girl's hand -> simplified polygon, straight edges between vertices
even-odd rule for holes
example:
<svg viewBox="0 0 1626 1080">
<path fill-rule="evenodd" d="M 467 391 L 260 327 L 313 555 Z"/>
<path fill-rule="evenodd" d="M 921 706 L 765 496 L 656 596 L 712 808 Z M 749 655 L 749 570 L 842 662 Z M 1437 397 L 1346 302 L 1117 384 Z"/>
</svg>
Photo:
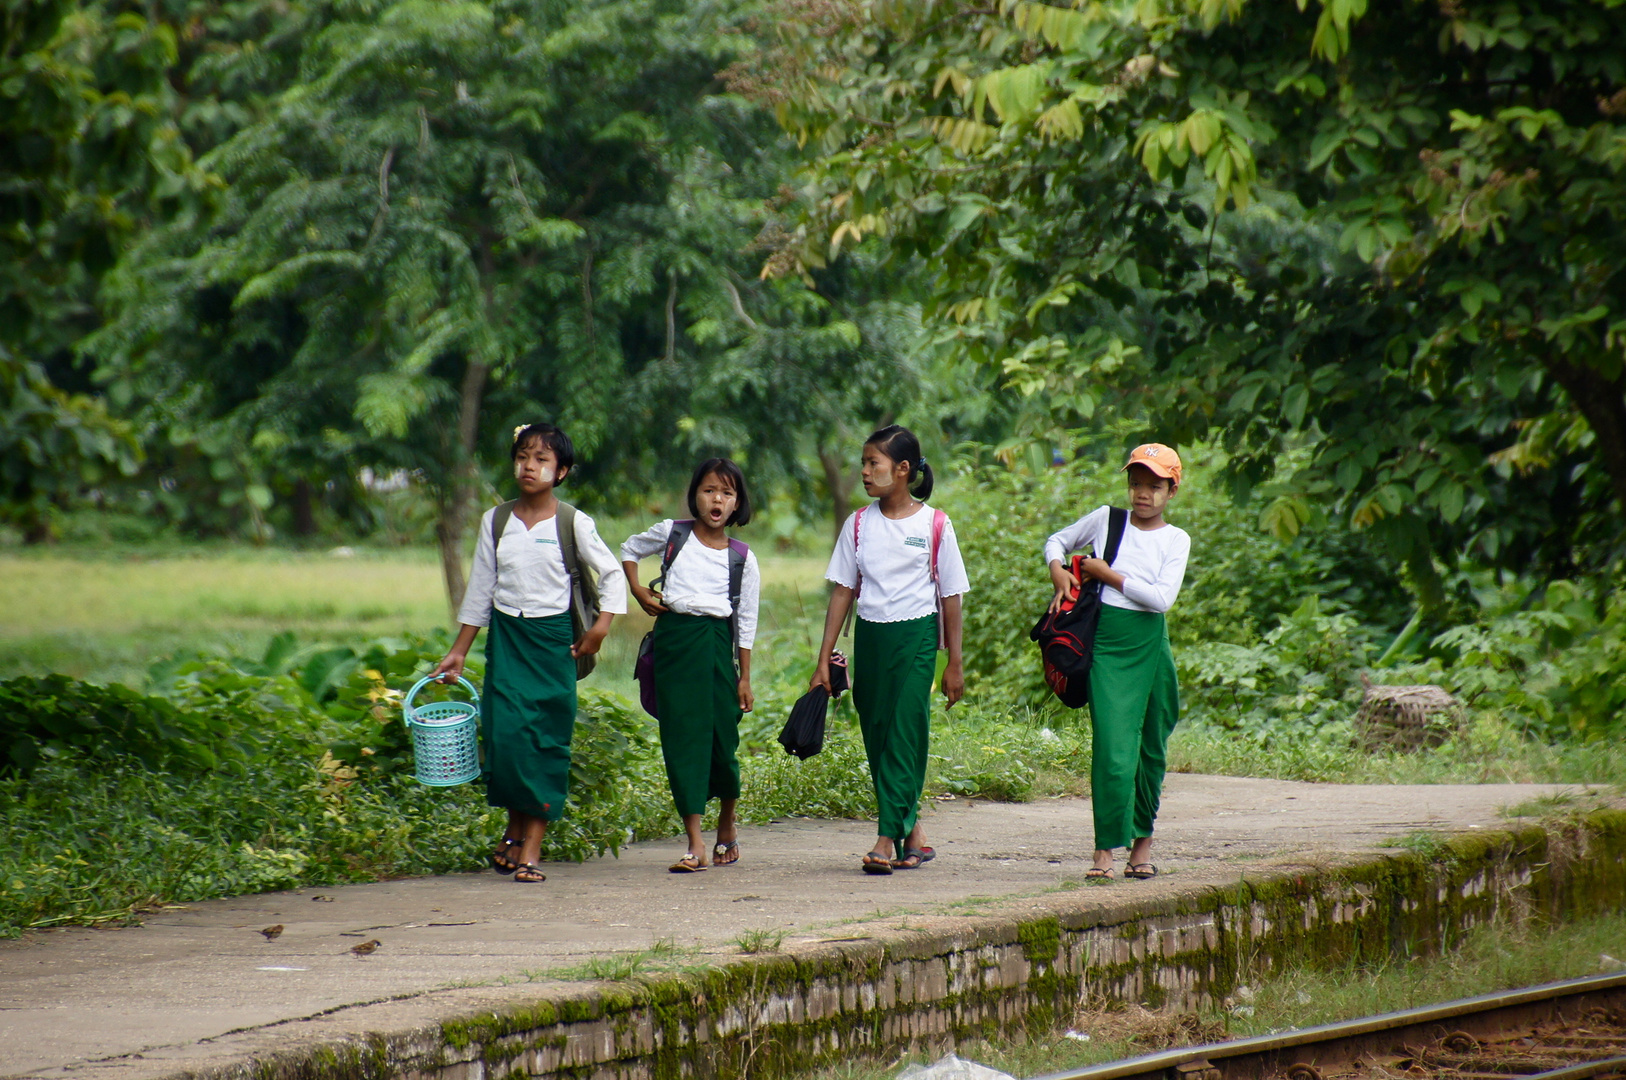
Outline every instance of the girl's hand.
<svg viewBox="0 0 1626 1080">
<path fill-rule="evenodd" d="M 1110 571 L 1110 566 L 1105 560 L 1098 558 L 1087 558 L 1082 561 L 1081 568 L 1084 574 L 1093 579 L 1106 581 L 1105 574 Z"/>
<path fill-rule="evenodd" d="M 821 687 L 833 697 L 830 679 L 829 662 L 826 658 L 818 667 L 810 683 L 809 689 Z"/>
<path fill-rule="evenodd" d="M 1064 600 L 1075 595 L 1080 586 L 1080 581 L 1064 565 L 1060 560 L 1053 560 L 1050 565 L 1051 577 L 1056 590 L 1048 610 L 1053 613 L 1060 611 Z"/>
<path fill-rule="evenodd" d="M 454 649 L 441 660 L 432 673 L 431 677 L 437 679 L 443 683 L 455 683 L 462 674 L 467 654 Z"/>
<path fill-rule="evenodd" d="M 742 712 L 751 712 L 754 706 L 754 698 L 749 677 L 745 675 L 739 679 L 737 686 L 738 699 Z"/>
<path fill-rule="evenodd" d="M 645 586 L 635 584 L 630 586 L 634 597 L 645 612 L 653 617 L 666 613 L 671 610 L 663 604 L 662 595 Z"/>
<path fill-rule="evenodd" d="M 572 646 L 571 653 L 573 659 L 596 654 L 599 650 L 606 635 L 606 631 L 599 629 L 596 625 L 592 628 L 588 629 L 578 641 Z"/>
<path fill-rule="evenodd" d="M 962 699 L 964 691 L 963 665 L 959 662 L 950 662 L 945 668 L 942 678 L 942 689 L 947 701 L 947 707 L 951 708 Z"/>
</svg>

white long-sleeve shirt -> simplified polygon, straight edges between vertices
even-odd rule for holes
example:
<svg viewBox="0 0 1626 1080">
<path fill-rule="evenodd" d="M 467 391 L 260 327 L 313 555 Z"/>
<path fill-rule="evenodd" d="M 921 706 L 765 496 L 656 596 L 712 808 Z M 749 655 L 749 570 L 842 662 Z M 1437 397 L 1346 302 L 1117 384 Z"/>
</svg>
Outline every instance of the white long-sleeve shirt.
<svg viewBox="0 0 1626 1080">
<path fill-rule="evenodd" d="M 760 594 L 760 572 L 754 552 L 747 552 L 737 613 L 731 613 L 729 598 L 729 550 L 709 548 L 692 534 L 670 564 L 661 592 L 664 605 L 676 613 L 724 618 L 737 614 L 735 627 L 737 647 L 748 649 L 752 647 L 757 626 Z M 627 540 L 620 548 L 622 562 L 638 562 L 645 558 L 663 553 L 674 523 L 672 519 L 666 519 Z"/>
<path fill-rule="evenodd" d="M 1131 514 L 1112 568 L 1124 577 L 1122 591 L 1108 587 L 1102 590 L 1102 603 L 1131 610 L 1165 613 L 1173 606 L 1181 587 L 1190 552 L 1190 537 L 1186 532 L 1168 523 L 1152 531 L 1137 528 Z M 1107 541 L 1110 507 L 1103 506 L 1049 537 L 1044 548 L 1045 565 L 1057 560 L 1065 561 L 1068 553 L 1092 547 L 1097 557 L 1103 557 Z"/>
<path fill-rule="evenodd" d="M 570 581 L 558 540 L 557 514 L 528 529 L 516 513 L 509 516 L 500 546 L 494 549 L 491 530 L 494 507 L 481 517 L 473 566 L 458 620 L 467 626 L 488 626 L 492 608 L 513 616 L 532 618 L 564 613 L 570 609 Z M 600 537 L 592 518 L 578 509 L 575 516 L 575 541 L 580 562 L 597 573 L 600 610 L 623 615 L 627 610 L 625 575 L 620 563 Z"/>
</svg>

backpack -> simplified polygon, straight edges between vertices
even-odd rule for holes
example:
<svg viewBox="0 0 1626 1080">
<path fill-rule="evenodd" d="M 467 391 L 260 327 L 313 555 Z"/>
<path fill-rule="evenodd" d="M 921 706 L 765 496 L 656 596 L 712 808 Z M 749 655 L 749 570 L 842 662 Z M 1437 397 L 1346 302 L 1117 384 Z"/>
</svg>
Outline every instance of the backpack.
<svg viewBox="0 0 1626 1080">
<path fill-rule="evenodd" d="M 936 587 L 939 579 L 938 566 L 940 546 L 948 518 L 942 509 L 932 508 L 933 517 L 929 561 L 929 578 Z M 862 572 L 858 567 L 857 557 L 861 518 L 870 507 L 866 505 L 855 512 L 853 528 L 855 573 L 857 577 L 853 591 L 853 605 L 849 609 L 846 629 L 850 632 L 851 622 L 855 612 L 862 585 Z M 940 591 L 936 596 L 938 635 L 938 650 L 946 648 L 945 630 L 943 625 L 941 596 Z"/>
<path fill-rule="evenodd" d="M 582 570 L 576 546 L 575 529 L 576 507 L 560 500 L 556 514 L 559 547 L 571 585 L 572 639 L 578 642 L 587 629 L 595 623 L 600 612 L 596 580 Z M 512 500 L 495 507 L 491 524 L 494 563 L 497 548 L 518 500 Z M 596 665 L 596 654 L 575 657 L 578 682 L 588 676 Z"/>
<path fill-rule="evenodd" d="M 1102 583 L 1081 573 L 1082 556 L 1073 556 L 1071 570 L 1081 583 L 1076 597 L 1063 599 L 1060 612 L 1045 611 L 1030 633 L 1030 638 L 1040 646 L 1045 681 L 1063 704 L 1075 709 L 1087 704 L 1089 696 L 1089 675 L 1093 657 L 1093 647 L 1102 604 Z M 1108 536 L 1102 557 L 1110 566 L 1116 559 L 1128 519 L 1128 510 L 1114 507 L 1109 510 Z"/>
<path fill-rule="evenodd" d="M 650 630 L 641 640 L 634 666 L 634 678 L 640 684 L 640 704 L 651 717 L 658 718 L 653 652 L 654 631 Z M 731 641 L 738 642 L 737 616 L 749 546 L 744 541 L 728 537 L 730 623 Z M 653 590 L 663 583 L 673 561 L 693 533 L 694 523 L 691 518 L 673 522 L 662 556 L 660 574 L 648 585 Z"/>
</svg>

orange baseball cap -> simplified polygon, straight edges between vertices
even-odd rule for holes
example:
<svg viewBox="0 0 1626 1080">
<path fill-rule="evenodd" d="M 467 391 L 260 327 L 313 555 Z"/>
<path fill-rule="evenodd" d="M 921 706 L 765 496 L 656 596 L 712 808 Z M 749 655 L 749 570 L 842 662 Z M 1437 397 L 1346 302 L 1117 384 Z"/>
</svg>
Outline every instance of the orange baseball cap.
<svg viewBox="0 0 1626 1080">
<path fill-rule="evenodd" d="M 1151 443 L 1138 446 L 1132 451 L 1128 462 L 1121 471 L 1127 470 L 1130 466 L 1138 464 L 1147 467 L 1156 475 L 1170 479 L 1176 486 L 1181 482 L 1182 465 L 1179 455 L 1172 447 L 1158 443 Z"/>
</svg>

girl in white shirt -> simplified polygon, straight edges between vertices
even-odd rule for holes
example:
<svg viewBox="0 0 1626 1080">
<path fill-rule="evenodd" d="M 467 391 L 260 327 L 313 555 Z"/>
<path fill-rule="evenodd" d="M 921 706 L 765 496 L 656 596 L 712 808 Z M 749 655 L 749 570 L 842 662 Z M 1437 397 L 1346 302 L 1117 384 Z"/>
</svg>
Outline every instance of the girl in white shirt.
<svg viewBox="0 0 1626 1080">
<path fill-rule="evenodd" d="M 1091 794 L 1094 823 L 1094 864 L 1086 877 L 1111 878 L 1115 847 L 1129 847 L 1125 877 L 1150 878 L 1158 872 L 1149 859 L 1165 769 L 1167 740 L 1179 718 L 1179 689 L 1164 617 L 1181 589 L 1190 549 L 1189 534 L 1163 520 L 1165 506 L 1178 489 L 1183 467 L 1175 450 L 1155 442 L 1135 448 L 1126 467 L 1131 510 L 1116 557 L 1110 565 L 1097 556 L 1082 561 L 1083 574 L 1102 582 L 1102 606 L 1089 677 L 1089 699 L 1093 729 Z M 1107 546 L 1110 508 L 1104 505 L 1048 538 L 1043 552 L 1056 590 L 1050 609 L 1058 610 L 1063 598 L 1080 585 L 1063 561 L 1068 552 L 1090 548 L 1099 555 Z"/>
<path fill-rule="evenodd" d="M 547 823 L 561 817 L 568 788 L 572 737 L 577 708 L 577 658 L 597 653 L 614 616 L 627 611 L 621 566 L 599 537 L 593 519 L 557 499 L 554 491 L 574 466 L 574 447 L 564 432 L 547 423 L 517 428 L 511 452 L 520 499 L 487 511 L 481 520 L 472 572 L 459 615 L 461 626 L 456 642 L 434 672 L 449 681 L 461 675 L 468 651 L 481 628 L 489 626 L 481 723 L 488 805 L 508 810 L 508 828 L 490 860 L 499 873 L 514 873 L 515 882 L 530 883 L 546 880 L 538 865 Z M 580 566 L 597 577 L 602 610 L 576 641 L 572 620 L 572 583 L 566 567 L 559 531 L 560 521 L 568 522 Z M 501 512 L 507 517 L 494 538 L 493 520 Z"/>
<path fill-rule="evenodd" d="M 751 508 L 744 477 L 737 463 L 714 457 L 697 467 L 688 490 L 689 521 L 664 520 L 627 540 L 621 547 L 622 564 L 633 595 L 646 612 L 656 617 L 653 644 L 658 723 L 669 787 L 687 835 L 689 851 L 669 869 L 675 873 L 699 872 L 708 866 L 700 823 L 709 798 L 720 799 L 720 811 L 712 865 L 727 866 L 739 860 L 736 818 L 741 779 L 737 755 L 741 714 L 753 707 L 749 661 L 757 624 L 761 576 L 755 556 L 742 542 L 728 538 L 726 527 L 749 523 Z M 675 549 L 660 593 L 638 582 L 639 560 L 666 551 L 670 543 Z M 735 559 L 741 560 L 738 607 L 730 601 Z"/>
<path fill-rule="evenodd" d="M 937 650 L 944 641 L 949 654 L 941 685 L 950 708 L 964 694 L 961 652 L 962 597 L 970 587 L 951 522 L 924 502 L 933 487 L 932 472 L 913 433 L 894 424 L 872 434 L 863 447 L 862 478 L 866 494 L 877 501 L 857 511 L 842 526 L 825 576 L 833 585 L 816 673 L 810 685 L 830 690 L 829 659 L 849 609 L 858 600 L 852 662 L 853 697 L 858 713 L 878 805 L 878 835 L 871 851 L 863 857 L 862 870 L 876 875 L 917 868 L 934 857 L 918 819 L 918 803 L 924 784 L 929 742 L 930 696 Z"/>
</svg>

